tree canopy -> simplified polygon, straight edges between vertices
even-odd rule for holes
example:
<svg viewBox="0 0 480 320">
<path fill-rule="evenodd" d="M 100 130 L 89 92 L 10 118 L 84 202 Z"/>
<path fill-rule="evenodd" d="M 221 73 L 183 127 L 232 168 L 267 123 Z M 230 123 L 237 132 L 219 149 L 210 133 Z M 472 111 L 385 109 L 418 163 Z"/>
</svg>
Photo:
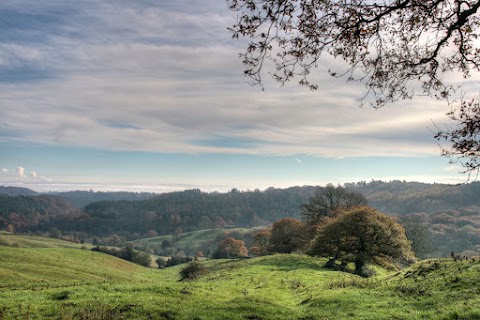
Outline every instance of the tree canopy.
<svg viewBox="0 0 480 320">
<path fill-rule="evenodd" d="M 335 187 L 332 185 L 328 185 L 325 187 L 318 187 L 315 192 L 314 196 L 310 198 L 307 204 L 303 205 L 301 213 L 305 221 L 310 224 L 316 224 L 324 222 L 326 218 L 334 216 L 337 210 L 350 208 L 356 206 L 367 205 L 367 200 L 364 195 L 358 192 L 348 190 L 340 186 Z"/>
<path fill-rule="evenodd" d="M 275 222 L 272 227 L 270 239 L 270 247 L 272 252 L 285 253 L 291 253 L 300 250 L 304 249 L 308 243 L 309 238 L 308 240 L 305 236 L 305 227 L 303 223 L 299 220 L 291 218 L 285 218 Z"/>
<path fill-rule="evenodd" d="M 321 57 L 325 54 L 344 60 L 347 66 L 344 70 L 329 70 L 330 74 L 337 77 L 346 77 L 348 81 L 359 81 L 365 83 L 366 91 L 360 103 L 368 103 L 377 108 L 394 101 L 411 98 L 416 94 L 420 93 L 448 101 L 456 88 L 446 80 L 450 72 L 459 72 L 467 79 L 473 71 L 480 71 L 480 47 L 478 43 L 480 19 L 477 13 L 480 7 L 480 0 L 344 0 L 227 0 L 231 10 L 238 12 L 238 21 L 229 28 L 234 38 L 245 37 L 251 40 L 241 57 L 245 68 L 245 73 L 256 85 L 262 82 L 262 70 L 268 66 L 274 79 L 282 84 L 296 78 L 299 83 L 314 90 L 319 85 L 311 80 L 311 71 L 319 65 Z M 461 121 L 461 117 L 456 116 L 458 128 L 439 129 L 437 136 L 452 143 L 452 149 L 446 148 L 444 154 L 464 165 L 467 173 L 480 168 L 479 161 L 472 161 L 480 156 L 478 114 L 477 108 L 468 113 L 475 126 Z M 463 143 L 465 136 L 474 138 Z M 457 113 L 463 114 L 461 107 Z"/>
<path fill-rule="evenodd" d="M 216 251 L 213 256 L 215 258 L 226 258 L 243 257 L 248 256 L 248 251 L 245 245 L 244 241 L 235 239 L 231 237 L 229 237 L 221 241 Z"/>
<path fill-rule="evenodd" d="M 412 97 L 415 88 L 409 87 L 410 82 L 421 81 L 423 91 L 441 97 L 448 95 L 449 88 L 441 78 L 443 73 L 454 70 L 460 70 L 465 77 L 469 76 L 471 67 L 478 71 L 480 67 L 480 51 L 475 42 L 479 34 L 478 27 L 480 20 L 477 14 L 480 4 L 479 0 L 375 0 L 371 1 L 355 0 L 338 1 L 332 0 L 228 0 L 231 9 L 240 12 L 238 20 L 230 29 L 234 37 L 244 36 L 252 40 L 243 56 L 246 72 L 256 82 L 260 82 L 262 67 L 267 59 L 275 64 L 277 72 L 272 75 L 278 82 L 286 82 L 296 76 L 300 76 L 300 84 L 316 89 L 316 85 L 308 79 L 311 69 L 316 67 L 321 55 L 325 53 L 341 58 L 351 66 L 346 74 L 352 80 L 365 80 L 368 91 L 374 94 L 375 106 L 379 107 L 388 102 Z M 333 70 L 332 75 L 339 75 Z"/>
<path fill-rule="evenodd" d="M 385 215 L 369 207 L 358 207 L 347 211 L 336 219 L 323 226 L 318 235 L 314 240 L 309 251 L 312 254 L 337 259 L 344 263 L 349 262 L 355 262 L 355 273 L 362 275 L 364 271 L 364 267 L 366 263 L 374 262 L 380 258 L 401 259 L 407 261 L 413 260 L 413 253 L 411 252 L 410 243 L 406 237 L 404 228 L 397 222 L 395 218 Z"/>
</svg>

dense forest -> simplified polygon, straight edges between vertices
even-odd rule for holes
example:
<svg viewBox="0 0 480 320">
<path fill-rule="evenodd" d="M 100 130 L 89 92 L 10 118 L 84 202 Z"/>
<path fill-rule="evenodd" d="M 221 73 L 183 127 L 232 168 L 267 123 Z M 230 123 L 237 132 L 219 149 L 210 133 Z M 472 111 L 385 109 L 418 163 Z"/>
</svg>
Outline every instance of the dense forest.
<svg viewBox="0 0 480 320">
<path fill-rule="evenodd" d="M 76 191 L 71 191 L 55 193 L 53 194 L 58 195 L 67 200 L 74 206 L 78 208 L 81 208 L 89 204 L 94 202 L 105 201 L 115 201 L 126 200 L 130 201 L 145 200 L 153 197 L 158 194 L 144 192 L 140 193 L 130 192 L 123 192 L 119 191 L 115 192 L 104 192 L 82 191 Z"/>
<path fill-rule="evenodd" d="M 116 236 L 125 240 L 139 239 L 154 235 L 179 234 L 190 231 L 205 229 L 227 227 L 245 227 L 266 226 L 285 217 L 300 218 L 301 208 L 319 187 L 305 186 L 283 189 L 269 188 L 263 191 L 241 191 L 234 189 L 227 193 L 206 193 L 199 190 L 191 190 L 156 195 L 150 194 L 124 193 L 73 192 L 54 195 L 0 195 L 0 229 L 8 229 L 20 232 L 47 232 L 68 235 L 76 239 L 87 240 Z M 422 232 L 428 243 L 424 249 L 433 255 L 444 255 L 451 251 L 460 252 L 467 250 L 480 252 L 480 182 L 475 182 L 457 186 L 399 181 L 372 181 L 344 184 L 345 188 L 357 191 L 366 196 L 370 205 L 378 210 L 398 217 L 412 234 Z M 77 208 L 80 203 L 87 204 L 82 208 Z M 95 201 L 104 198 L 116 200 Z M 15 193 L 9 188 L 9 194 Z"/>
</svg>

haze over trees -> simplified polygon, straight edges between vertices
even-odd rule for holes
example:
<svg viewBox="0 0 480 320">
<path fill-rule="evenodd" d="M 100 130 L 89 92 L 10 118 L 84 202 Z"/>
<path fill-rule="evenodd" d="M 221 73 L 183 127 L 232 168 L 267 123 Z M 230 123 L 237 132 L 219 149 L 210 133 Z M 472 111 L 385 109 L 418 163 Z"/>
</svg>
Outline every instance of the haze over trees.
<svg viewBox="0 0 480 320">
<path fill-rule="evenodd" d="M 480 71 L 480 49 L 477 39 L 480 34 L 480 18 L 478 14 L 480 0 L 392 0 L 372 1 L 350 0 L 346 1 L 302 0 L 275 1 L 271 0 L 227 0 L 231 10 L 238 12 L 238 20 L 229 28 L 234 38 L 247 37 L 250 41 L 241 57 L 245 70 L 245 75 L 251 78 L 254 84 L 262 84 L 262 73 L 269 72 L 276 81 L 283 84 L 295 78 L 299 80 L 299 84 L 314 90 L 318 88 L 311 76 L 313 70 L 319 65 L 321 56 L 326 54 L 344 61 L 347 70 L 328 70 L 333 77 L 344 77 L 349 81 L 358 81 L 364 83 L 366 89 L 361 104 L 368 103 L 376 109 L 396 100 L 410 99 L 417 94 L 427 95 L 449 103 L 455 90 L 454 84 L 448 82 L 448 76 L 455 72 L 461 74 L 466 79 L 470 77 L 472 71 Z M 463 102 L 448 115 L 455 121 L 455 127 L 440 129 L 436 137 L 451 144 L 445 149 L 442 154 L 463 165 L 466 173 L 477 172 L 480 166 L 479 119 L 479 103 L 476 98 L 471 101 Z"/>
</svg>

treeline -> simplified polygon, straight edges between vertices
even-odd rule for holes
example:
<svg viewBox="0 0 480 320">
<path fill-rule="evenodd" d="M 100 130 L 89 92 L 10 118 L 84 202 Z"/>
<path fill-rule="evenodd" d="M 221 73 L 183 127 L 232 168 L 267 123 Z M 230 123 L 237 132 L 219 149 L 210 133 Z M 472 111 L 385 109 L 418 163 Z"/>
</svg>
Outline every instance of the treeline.
<svg viewBox="0 0 480 320">
<path fill-rule="evenodd" d="M 54 227 L 64 230 L 70 227 L 67 225 L 81 215 L 81 211 L 73 207 L 62 198 L 58 196 L 41 195 L 35 196 L 9 196 L 0 194 L 0 230 L 9 228 L 9 231 L 25 232 L 32 231 L 44 231 Z"/>
<path fill-rule="evenodd" d="M 92 202 L 80 210 L 72 205 L 71 199 L 67 200 L 60 195 L 16 196 L 0 195 L 0 229 L 21 232 L 43 232 L 58 236 L 58 232 L 81 241 L 91 241 L 95 238 L 100 239 L 117 236 L 124 241 L 149 237 L 156 235 L 176 235 L 191 231 L 222 227 L 245 227 L 264 226 L 286 217 L 300 219 L 301 206 L 308 201 L 319 187 L 306 186 L 283 189 L 270 188 L 264 191 L 241 191 L 234 189 L 227 193 L 206 193 L 199 190 L 191 190 L 158 195 L 142 200 L 129 201 L 125 200 Z M 455 251 L 474 250 L 480 243 L 480 182 L 475 182 L 457 186 L 399 181 L 373 181 L 344 184 L 345 188 L 362 193 L 368 200 L 368 205 L 382 212 L 398 216 L 405 224 L 418 225 L 429 234 L 432 247 L 426 251 L 437 255 Z M 86 192 L 95 198 L 96 192 Z M 121 193 L 112 193 L 113 198 Z M 141 194 L 146 197 L 153 195 Z"/>
<path fill-rule="evenodd" d="M 102 201 L 119 201 L 123 200 L 132 201 L 137 201 L 149 199 L 157 195 L 158 194 L 145 192 L 140 193 L 134 192 L 105 192 L 83 191 L 68 191 L 66 192 L 60 192 L 55 194 L 65 199 L 72 205 L 77 208 L 82 208 L 91 203 Z"/>
<path fill-rule="evenodd" d="M 416 182 L 408 182 L 396 180 L 388 182 L 371 180 L 371 182 L 348 183 L 343 186 L 349 189 L 354 189 L 362 193 L 369 200 L 369 205 L 383 212 L 400 215 L 416 212 L 428 212 L 432 213 L 442 210 L 457 209 L 472 206 L 480 206 L 480 182 L 475 182 L 453 186 L 444 184 L 431 184 Z"/>
<path fill-rule="evenodd" d="M 85 207 L 84 211 L 90 218 L 85 229 L 92 230 L 95 234 L 102 235 L 127 231 L 134 234 L 141 235 L 146 234 L 149 230 L 153 230 L 159 234 L 177 234 L 190 231 L 228 226 L 229 225 L 250 227 L 267 225 L 284 217 L 298 217 L 301 205 L 313 195 L 315 187 L 295 187 L 286 189 L 278 189 L 270 188 L 264 191 L 242 192 L 234 189 L 227 193 L 205 193 L 198 190 L 192 190 L 163 194 L 148 200 L 140 201 L 104 201 L 91 204 Z"/>
</svg>

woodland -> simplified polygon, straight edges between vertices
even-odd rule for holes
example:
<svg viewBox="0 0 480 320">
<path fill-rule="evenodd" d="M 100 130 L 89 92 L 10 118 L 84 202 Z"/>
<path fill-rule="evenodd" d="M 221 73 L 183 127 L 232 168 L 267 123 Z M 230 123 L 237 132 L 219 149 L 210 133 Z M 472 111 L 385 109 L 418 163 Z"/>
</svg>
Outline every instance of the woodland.
<svg viewBox="0 0 480 320">
<path fill-rule="evenodd" d="M 222 241 L 229 237 L 244 241 L 248 247 L 253 245 L 253 236 L 259 230 L 270 227 L 276 221 L 286 218 L 302 220 L 302 208 L 321 187 L 303 186 L 284 189 L 269 188 L 265 190 L 243 191 L 233 189 L 226 193 L 207 193 L 200 190 L 189 190 L 164 194 L 102 193 L 78 191 L 54 194 L 14 195 L 14 190 L 9 188 L 9 195 L 0 193 L 0 230 L 49 236 L 79 242 L 120 246 L 128 241 L 136 241 L 139 247 L 145 246 L 140 239 L 167 236 L 171 243 L 147 248 L 153 253 L 162 254 L 167 248 L 171 251 L 181 234 L 206 229 L 224 230 L 219 236 L 201 250 L 204 255 L 213 255 L 216 247 Z M 362 194 L 366 198 L 369 206 L 398 219 L 403 226 L 417 256 L 424 258 L 449 256 L 452 251 L 474 256 L 480 254 L 480 181 L 456 186 L 399 181 L 373 181 L 368 182 L 348 183 L 342 187 Z M 251 232 L 230 234 L 232 228 L 254 228 Z M 198 250 L 183 248 L 184 253 L 194 255 Z M 25 190 L 19 188 L 18 193 L 25 194 Z"/>
</svg>

